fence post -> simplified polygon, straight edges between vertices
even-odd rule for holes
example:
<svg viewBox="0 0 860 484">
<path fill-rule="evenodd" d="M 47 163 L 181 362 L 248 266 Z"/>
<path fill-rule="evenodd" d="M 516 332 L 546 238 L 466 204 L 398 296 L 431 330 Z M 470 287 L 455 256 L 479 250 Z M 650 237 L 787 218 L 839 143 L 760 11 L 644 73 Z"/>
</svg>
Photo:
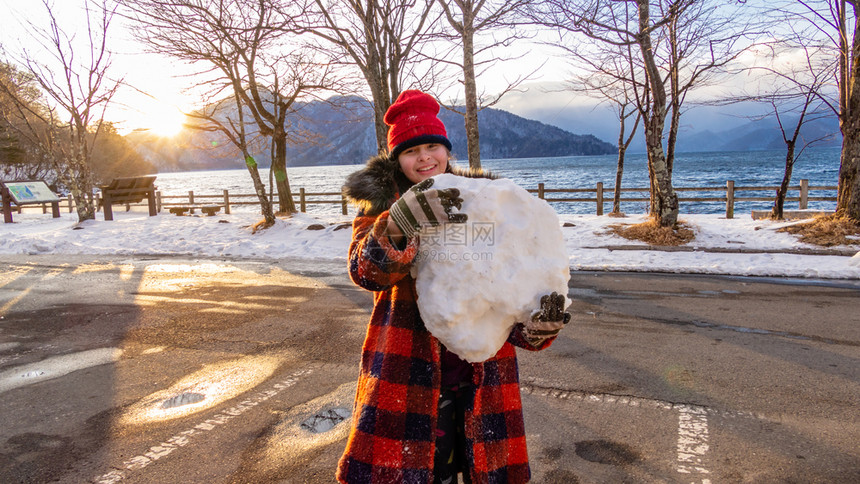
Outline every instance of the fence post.
<svg viewBox="0 0 860 484">
<path fill-rule="evenodd" d="M 72 213 L 73 211 L 73 198 L 71 194 L 70 193 L 67 197 L 68 204 L 69 208 L 69 213 Z"/>
<path fill-rule="evenodd" d="M 726 186 L 726 219 L 733 219 L 734 205 L 734 193 L 735 189 L 733 180 L 728 180 Z"/>
<path fill-rule="evenodd" d="M 597 206 L 597 210 L 596 214 L 601 217 L 603 214 L 604 195 L 603 184 L 602 182 L 597 182 L 596 191 Z"/>
<path fill-rule="evenodd" d="M 306 192 L 304 187 L 300 187 L 300 211 L 303 213 L 307 212 L 306 211 Z"/>
<path fill-rule="evenodd" d="M 800 196 L 799 209 L 803 210 L 808 208 L 808 198 L 809 186 L 808 179 L 800 179 Z"/>
<path fill-rule="evenodd" d="M 347 199 L 345 195 L 341 192 L 342 203 L 341 201 L 342 207 L 342 213 L 343 215 L 347 215 L 348 211 Z"/>
<path fill-rule="evenodd" d="M 8 190 L 5 186 L 0 186 L 0 197 L 2 197 L 2 203 L 4 219 L 4 223 L 13 223 L 11 203 L 12 201 L 11 195 Z"/>
<path fill-rule="evenodd" d="M 156 210 L 159 214 L 162 210 L 162 195 L 160 191 L 156 191 L 155 196 L 156 194 Z"/>
<path fill-rule="evenodd" d="M 544 183 L 539 183 L 538 186 L 538 197 L 539 199 L 543 199 L 545 198 L 544 189 Z"/>
<path fill-rule="evenodd" d="M 226 189 L 223 190 L 224 206 L 224 213 L 227 214 L 231 214 L 230 207 L 229 191 Z"/>
<path fill-rule="evenodd" d="M 188 193 L 189 205 L 192 205 L 192 208 L 190 208 L 189 213 L 194 214 L 195 212 L 193 207 L 194 201 L 194 192 L 190 189 Z"/>
</svg>

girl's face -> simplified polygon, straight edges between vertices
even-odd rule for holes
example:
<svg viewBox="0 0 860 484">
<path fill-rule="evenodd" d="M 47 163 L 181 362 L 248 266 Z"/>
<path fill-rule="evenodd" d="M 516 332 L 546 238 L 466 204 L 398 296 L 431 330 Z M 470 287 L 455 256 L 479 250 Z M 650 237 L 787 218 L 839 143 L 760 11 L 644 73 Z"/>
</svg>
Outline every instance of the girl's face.
<svg viewBox="0 0 860 484">
<path fill-rule="evenodd" d="M 399 154 L 398 159 L 402 171 L 409 180 L 414 183 L 418 183 L 426 179 L 439 174 L 445 173 L 448 165 L 449 154 L 447 149 L 444 145 L 437 143 L 425 143 L 405 150 Z"/>
</svg>

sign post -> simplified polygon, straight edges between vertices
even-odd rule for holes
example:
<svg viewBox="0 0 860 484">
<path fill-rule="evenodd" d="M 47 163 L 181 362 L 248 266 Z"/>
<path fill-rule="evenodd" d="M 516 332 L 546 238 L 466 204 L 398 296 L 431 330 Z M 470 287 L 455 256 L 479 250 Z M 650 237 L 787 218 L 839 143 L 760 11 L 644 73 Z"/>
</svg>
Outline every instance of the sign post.
<svg viewBox="0 0 860 484">
<path fill-rule="evenodd" d="M 36 180 L 32 181 L 10 181 L 0 182 L 0 191 L 2 191 L 2 203 L 5 223 L 12 223 L 12 205 L 13 203 L 19 207 L 26 204 L 37 204 L 50 203 L 52 206 L 52 214 L 54 218 L 60 218 L 59 207 L 59 197 L 53 193 L 43 180 Z"/>
</svg>

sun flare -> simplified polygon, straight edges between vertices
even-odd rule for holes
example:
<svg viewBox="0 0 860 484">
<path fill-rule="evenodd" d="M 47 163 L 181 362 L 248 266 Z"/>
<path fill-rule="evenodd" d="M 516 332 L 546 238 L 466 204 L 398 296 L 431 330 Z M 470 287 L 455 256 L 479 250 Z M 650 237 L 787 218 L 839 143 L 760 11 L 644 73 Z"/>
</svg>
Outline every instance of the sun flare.
<svg viewBox="0 0 860 484">
<path fill-rule="evenodd" d="M 175 136 L 181 131 L 186 120 L 186 116 L 175 107 L 171 106 L 165 106 L 156 109 L 147 115 L 146 128 L 152 133 L 158 136 L 167 138 Z"/>
</svg>

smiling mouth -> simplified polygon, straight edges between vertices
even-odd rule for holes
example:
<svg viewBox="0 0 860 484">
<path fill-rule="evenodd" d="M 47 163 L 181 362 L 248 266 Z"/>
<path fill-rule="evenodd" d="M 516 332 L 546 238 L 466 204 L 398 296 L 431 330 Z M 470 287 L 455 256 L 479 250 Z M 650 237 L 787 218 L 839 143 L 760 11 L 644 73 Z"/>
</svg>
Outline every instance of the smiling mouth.
<svg viewBox="0 0 860 484">
<path fill-rule="evenodd" d="M 434 170 L 436 167 L 436 165 L 433 165 L 428 167 L 417 169 L 419 170 L 415 170 L 420 173 L 425 173 Z"/>
</svg>

